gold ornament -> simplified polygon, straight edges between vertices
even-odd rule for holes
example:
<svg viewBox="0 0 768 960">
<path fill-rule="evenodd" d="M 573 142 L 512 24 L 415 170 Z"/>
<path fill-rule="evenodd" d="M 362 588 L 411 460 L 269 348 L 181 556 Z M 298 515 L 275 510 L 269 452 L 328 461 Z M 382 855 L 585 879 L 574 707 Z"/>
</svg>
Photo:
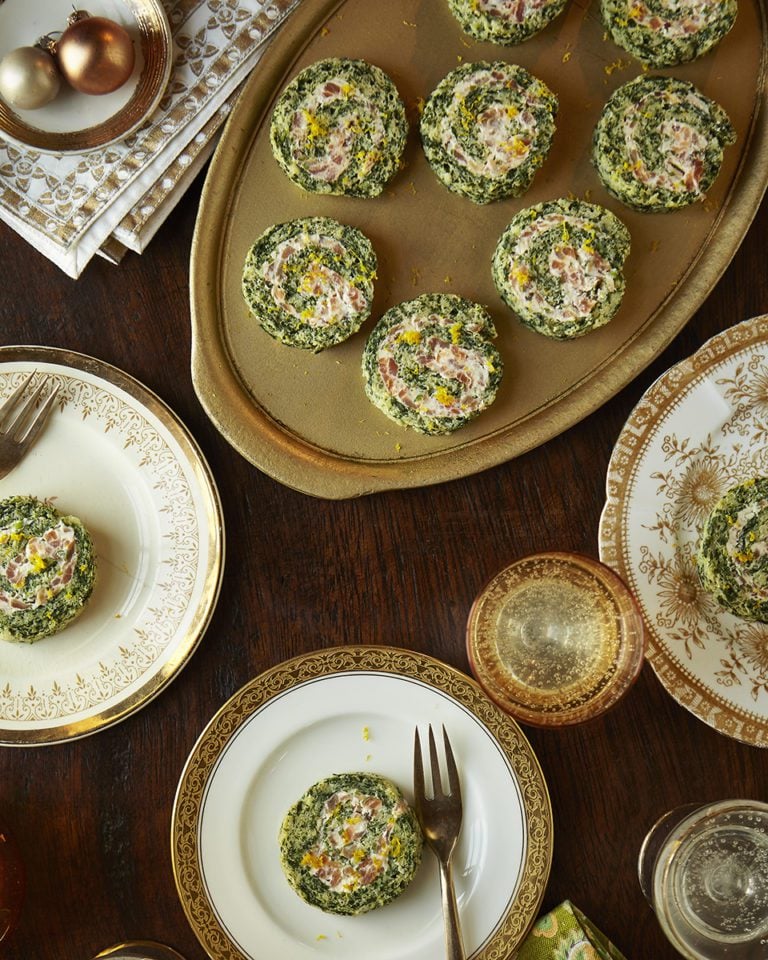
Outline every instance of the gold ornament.
<svg viewBox="0 0 768 960">
<path fill-rule="evenodd" d="M 90 95 L 103 95 L 114 91 L 125 83 L 133 71 L 135 56 L 133 42 L 127 30 L 118 23 L 103 17 L 91 16 L 85 11 L 77 10 L 68 19 L 69 25 L 56 44 L 56 54 L 60 71 L 64 77 L 75 90 Z"/>
<path fill-rule="evenodd" d="M 41 45 L 19 47 L 6 54 L 0 62 L 0 96 L 11 106 L 19 109 L 34 110 L 44 106 L 54 99 L 60 89 L 60 76 L 51 53 Z"/>
</svg>

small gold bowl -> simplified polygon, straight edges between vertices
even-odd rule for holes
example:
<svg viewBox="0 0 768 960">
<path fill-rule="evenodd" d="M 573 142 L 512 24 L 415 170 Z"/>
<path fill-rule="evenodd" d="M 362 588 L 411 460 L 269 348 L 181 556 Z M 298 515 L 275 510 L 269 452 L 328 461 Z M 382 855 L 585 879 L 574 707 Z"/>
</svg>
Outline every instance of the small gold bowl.
<svg viewBox="0 0 768 960">
<path fill-rule="evenodd" d="M 644 662 L 645 640 L 642 618 L 634 597 L 618 575 L 602 563 L 577 553 L 549 552 L 524 557 L 499 572 L 475 599 L 467 623 L 467 649 L 472 672 L 489 697 L 518 720 L 538 726 L 557 726 L 577 723 L 596 717 L 617 703 L 635 681 Z"/>
<path fill-rule="evenodd" d="M 63 82 L 58 96 L 52 102 L 37 110 L 17 110 L 0 98 L 0 138 L 37 151 L 59 155 L 84 153 L 105 147 L 127 137 L 147 120 L 162 98 L 171 74 L 173 44 L 170 27 L 162 0 L 119 0 L 103 9 L 100 3 L 83 4 L 91 15 L 107 15 L 124 27 L 133 39 L 136 59 L 133 75 L 117 90 L 102 96 L 90 96 L 76 91 Z M 73 4 L 64 0 L 42 0 L 27 17 L 19 16 L 16 6 L 0 3 L 0 59 L 16 46 L 33 44 L 37 36 L 56 30 L 56 24 L 66 25 L 67 14 L 72 12 Z"/>
</svg>

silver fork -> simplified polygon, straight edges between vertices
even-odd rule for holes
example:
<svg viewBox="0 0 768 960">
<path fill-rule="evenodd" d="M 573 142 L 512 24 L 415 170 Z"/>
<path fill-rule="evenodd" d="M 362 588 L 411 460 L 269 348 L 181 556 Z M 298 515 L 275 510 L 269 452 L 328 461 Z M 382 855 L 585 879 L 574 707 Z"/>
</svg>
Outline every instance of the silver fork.
<svg viewBox="0 0 768 960">
<path fill-rule="evenodd" d="M 38 402 L 49 381 L 49 377 L 44 377 L 25 401 L 23 394 L 37 372 L 33 370 L 6 399 L 0 408 L 0 478 L 6 476 L 21 460 L 40 434 L 58 393 L 59 388 L 56 384 L 41 405 L 35 409 Z"/>
<path fill-rule="evenodd" d="M 464 960 L 464 952 L 452 875 L 452 857 L 461 826 L 462 816 L 462 803 L 459 777 L 451 745 L 444 727 L 442 728 L 444 745 L 448 790 L 444 791 L 434 734 L 430 724 L 429 729 L 429 748 L 432 785 L 432 795 L 429 799 L 426 794 L 421 745 L 418 728 L 414 732 L 414 787 L 415 809 L 425 840 L 437 857 L 440 871 L 442 906 L 445 925 L 446 957 L 450 960 Z"/>
</svg>

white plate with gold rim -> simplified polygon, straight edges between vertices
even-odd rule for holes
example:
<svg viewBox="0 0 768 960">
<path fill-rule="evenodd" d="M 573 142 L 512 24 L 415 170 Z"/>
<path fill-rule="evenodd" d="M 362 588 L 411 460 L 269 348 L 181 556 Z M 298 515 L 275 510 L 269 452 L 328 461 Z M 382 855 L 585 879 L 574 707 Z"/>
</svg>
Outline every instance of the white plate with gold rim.
<svg viewBox="0 0 768 960">
<path fill-rule="evenodd" d="M 85 152 L 105 147 L 128 136 L 148 118 L 160 101 L 167 85 L 172 67 L 172 40 L 170 26 L 161 0 L 85 0 L 75 5 L 93 16 L 105 17 L 122 25 L 133 39 L 135 62 L 132 74 L 123 85 L 112 93 L 96 96 L 78 93 L 63 81 L 59 92 L 53 101 L 41 108 L 33 110 L 14 109 L 0 98 L 0 138 L 46 153 L 60 154 Z M 67 27 L 67 18 L 73 8 L 72 0 L 24 0 L 24 16 L 19 16 L 19 5 L 12 0 L 0 4 L 0 59 L 17 47 L 34 45 L 39 38 L 51 33 L 55 38 Z"/>
<path fill-rule="evenodd" d="M 768 314 L 745 321 L 711 338 L 695 354 L 666 371 L 646 392 L 629 417 L 617 441 L 607 471 L 607 499 L 599 525 L 600 558 L 619 573 L 637 597 L 648 631 L 647 658 L 663 684 L 677 701 L 716 730 L 752 745 L 768 746 L 768 625 L 745 621 L 725 611 L 702 588 L 695 567 L 695 554 L 703 521 L 727 489 L 751 477 L 768 473 Z"/>
<path fill-rule="evenodd" d="M 319 956 L 373 960 L 442 960 L 445 954 L 436 861 L 428 850 L 412 884 L 392 904 L 359 916 L 345 917 L 325 913 L 301 901 L 281 873 L 278 828 L 289 807 L 316 781 L 336 772 L 368 771 L 390 778 L 411 801 L 413 735 L 416 725 L 446 725 L 461 773 L 464 819 L 453 868 L 467 957 L 507 956 L 517 947 L 535 918 L 544 893 L 552 857 L 552 812 L 538 761 L 515 721 L 496 707 L 469 677 L 427 656 L 405 650 L 380 647 L 344 647 L 301 656 L 264 672 L 239 691 L 213 718 L 191 753 L 179 782 L 172 823 L 172 856 L 177 888 L 189 923 L 213 960 L 304 960 Z"/>
<path fill-rule="evenodd" d="M 79 516 L 93 536 L 98 574 L 93 594 L 82 615 L 59 633 L 32 644 L 0 643 L 0 742 L 7 744 L 45 744 L 81 737 L 125 718 L 158 694 L 188 662 L 208 624 L 218 595 L 223 565 L 224 534 L 221 506 L 212 476 L 192 436 L 165 403 L 130 376 L 101 361 L 75 353 L 44 347 L 1 347 L 0 352 L 0 400 L 32 370 L 49 375 L 61 387 L 56 405 L 41 437 L 18 467 L 0 481 L 0 499 L 24 494 L 50 500 L 62 513 Z"/>
</svg>

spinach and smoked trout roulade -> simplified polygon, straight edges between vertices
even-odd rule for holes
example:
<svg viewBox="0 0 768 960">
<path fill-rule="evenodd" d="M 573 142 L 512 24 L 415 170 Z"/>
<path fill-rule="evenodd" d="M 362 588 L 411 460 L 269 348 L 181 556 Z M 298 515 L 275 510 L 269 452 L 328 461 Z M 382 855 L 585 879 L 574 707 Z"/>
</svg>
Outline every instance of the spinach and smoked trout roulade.
<svg viewBox="0 0 768 960">
<path fill-rule="evenodd" d="M 250 310 L 269 335 L 285 344 L 318 352 L 341 342 L 357 331 L 370 313 L 378 261 L 370 241 L 360 230 L 329 218 L 312 217 L 299 219 L 270 227 L 253 244 L 246 257 L 242 280 L 243 295 Z"/>
<path fill-rule="evenodd" d="M 547 86 L 522 67 L 501 62 L 480 61 L 460 65 L 439 83 L 425 104 L 420 125 L 422 144 L 427 160 L 438 178 L 448 189 L 481 204 L 524 193 L 549 152 L 555 131 L 554 119 L 558 108 L 558 99 Z"/>
<path fill-rule="evenodd" d="M 598 205 L 578 200 L 557 199 L 524 209 L 513 218 L 498 242 L 492 261 L 492 277 L 501 297 L 526 326 L 554 339 L 569 339 L 580 336 L 609 322 L 619 308 L 625 288 L 623 266 L 630 249 L 630 235 L 624 224 L 610 211 Z"/>
<path fill-rule="evenodd" d="M 291 81 L 279 97 L 271 119 L 270 138 L 273 153 L 279 165 L 292 181 L 309 193 L 374 197 L 380 194 L 399 167 L 407 136 L 407 123 L 404 106 L 392 81 L 383 70 L 362 60 L 333 58 L 319 61 L 306 68 Z"/>
<path fill-rule="evenodd" d="M 449 8 L 465 32 L 481 41 L 487 41 L 503 45 L 514 45 L 524 41 L 542 30 L 565 9 L 567 0 L 448 0 Z"/>
<path fill-rule="evenodd" d="M 602 17 L 615 43 L 648 66 L 658 68 L 679 65 L 695 60 L 717 45 L 733 26 L 737 13 L 737 0 L 601 0 Z"/>
<path fill-rule="evenodd" d="M 357 915 L 387 904 L 399 896 L 411 882 L 421 861 L 423 840 L 417 819 L 396 785 L 386 778 L 370 773 L 335 774 L 314 784 L 286 814 L 279 833 L 281 863 L 287 879 L 295 891 L 308 903 L 330 913 L 342 915 Z"/>
<path fill-rule="evenodd" d="M 698 572 L 702 585 L 720 605 L 738 617 L 768 623 L 768 478 L 758 476 L 729 489 L 712 510 L 704 524 L 698 546 L 696 559 Z"/>
<path fill-rule="evenodd" d="M 82 612 L 93 591 L 96 569 L 92 538 L 78 517 L 62 515 L 49 504 L 29 496 L 16 496 L 0 501 L 0 639 L 16 642 L 32 643 L 59 632 Z"/>
<path fill-rule="evenodd" d="M 425 294 L 417 298 L 392 307 L 381 317 L 367 340 L 363 356 L 364 387 L 371 402 L 391 419 L 424 434 L 438 435 L 451 433 L 482 413 L 494 400 L 501 381 L 503 370 L 502 357 L 491 342 L 496 333 L 492 320 L 482 306 L 453 294 Z"/>
<path fill-rule="evenodd" d="M 735 131 L 724 109 L 687 81 L 665 76 L 643 75 L 619 87 L 606 103 L 594 132 L 592 158 L 602 182 L 610 193 L 629 206 L 640 211 L 661 212 L 683 207 L 704 198 L 720 171 L 725 146 L 735 142 Z"/>
</svg>

